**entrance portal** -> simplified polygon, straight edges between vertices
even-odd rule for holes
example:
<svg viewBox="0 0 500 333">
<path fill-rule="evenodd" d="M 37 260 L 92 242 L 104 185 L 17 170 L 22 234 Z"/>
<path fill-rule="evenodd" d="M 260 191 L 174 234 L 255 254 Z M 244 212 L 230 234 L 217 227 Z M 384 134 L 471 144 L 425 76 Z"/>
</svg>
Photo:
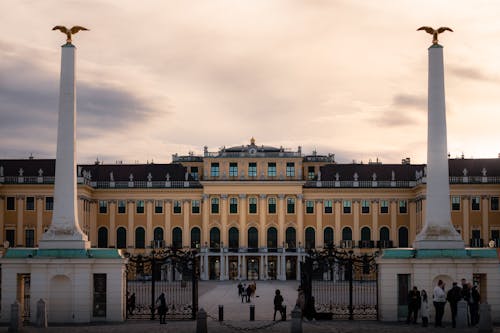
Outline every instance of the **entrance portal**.
<svg viewBox="0 0 500 333">
<path fill-rule="evenodd" d="M 209 257 L 209 279 L 212 280 L 218 280 L 220 276 L 220 262 L 219 257 Z"/>
<path fill-rule="evenodd" d="M 286 279 L 289 280 L 296 280 L 297 276 L 296 271 L 297 273 L 297 257 L 286 257 Z"/>
<path fill-rule="evenodd" d="M 277 258 L 275 257 L 270 257 L 268 258 L 267 269 L 267 275 L 268 279 L 275 280 L 276 280 L 277 276 Z"/>
<path fill-rule="evenodd" d="M 259 278 L 259 258 L 257 257 L 249 257 L 247 260 L 247 280 L 258 280 Z"/>
<path fill-rule="evenodd" d="M 238 261 L 237 257 L 229 257 L 229 279 L 232 280 L 237 280 L 239 276 L 238 275 Z"/>
</svg>

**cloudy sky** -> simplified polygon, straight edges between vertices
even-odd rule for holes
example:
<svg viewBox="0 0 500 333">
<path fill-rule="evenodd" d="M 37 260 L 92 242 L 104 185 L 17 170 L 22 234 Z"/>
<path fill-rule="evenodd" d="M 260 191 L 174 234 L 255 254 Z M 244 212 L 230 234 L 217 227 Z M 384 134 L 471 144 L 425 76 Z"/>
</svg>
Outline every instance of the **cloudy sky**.
<svg viewBox="0 0 500 333">
<path fill-rule="evenodd" d="M 0 4 L 0 158 L 55 158 L 60 52 L 65 36 L 50 29 L 56 25 L 83 25 L 92 31 L 78 33 L 74 39 L 77 51 L 78 162 L 87 164 L 98 158 L 106 163 L 139 161 L 170 162 L 172 153 L 202 153 L 205 144 L 212 152 L 224 146 L 247 144 L 253 135 L 257 143 L 296 149 L 300 144 L 304 152 L 335 153 L 338 162 L 381 160 L 385 163 L 399 163 L 402 158 L 409 157 L 417 164 L 426 160 L 427 51 L 432 36 L 415 29 L 423 25 L 451 27 L 456 32 L 439 35 L 445 54 L 445 76 L 448 122 L 448 147 L 452 156 L 495 157 L 500 153 L 500 24 L 498 20 L 500 2 L 487 1 L 305 0 L 235 0 L 55 1 L 2 0 Z"/>
</svg>

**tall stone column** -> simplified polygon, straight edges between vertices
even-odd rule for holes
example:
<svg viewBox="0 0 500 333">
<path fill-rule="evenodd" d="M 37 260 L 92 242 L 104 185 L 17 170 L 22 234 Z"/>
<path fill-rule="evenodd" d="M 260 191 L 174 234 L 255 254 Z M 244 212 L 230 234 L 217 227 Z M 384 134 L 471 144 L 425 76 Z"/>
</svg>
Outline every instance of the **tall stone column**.
<svg viewBox="0 0 500 333">
<path fill-rule="evenodd" d="M 239 205 L 239 213 L 240 235 L 240 247 L 245 248 L 249 247 L 248 246 L 248 233 L 247 222 L 246 207 L 247 203 L 246 196 L 245 194 L 240 194 L 239 197 L 240 204 Z"/>
<path fill-rule="evenodd" d="M 40 240 L 43 233 L 43 221 L 44 201 L 44 197 L 42 196 L 37 196 L 36 199 L 36 210 L 37 214 L 36 223 L 36 227 L 35 244 L 38 244 Z"/>
<path fill-rule="evenodd" d="M 296 214 L 297 218 L 297 247 L 301 244 L 300 246 L 305 247 L 304 228 L 304 199 L 302 194 L 298 194 L 297 197 L 297 210 Z"/>
<path fill-rule="evenodd" d="M 316 200 L 315 208 L 316 216 L 316 237 L 315 242 L 316 248 L 323 248 L 324 244 L 323 222 L 323 201 L 321 200 Z"/>
<path fill-rule="evenodd" d="M 283 194 L 279 194 L 278 197 L 277 209 L 278 215 L 278 247 L 282 246 L 285 240 L 285 205 L 284 200 L 285 196 Z"/>
<path fill-rule="evenodd" d="M 427 207 L 424 227 L 416 237 L 414 244 L 415 249 L 464 249 L 464 243 L 460 236 L 453 226 L 451 220 L 450 204 L 449 171 L 448 161 L 445 99 L 443 53 L 443 47 L 437 43 L 428 48 L 429 67 L 428 72 L 428 131 L 427 154 Z"/>
<path fill-rule="evenodd" d="M 190 226 L 190 212 L 191 214 L 190 208 L 190 204 L 191 200 L 185 199 L 183 201 L 183 230 L 184 228 L 183 235 L 183 246 L 191 248 L 190 241 L 190 237 L 191 233 Z"/>
<path fill-rule="evenodd" d="M 20 247 L 24 246 L 24 223 L 25 201 L 25 197 L 23 196 L 18 196 L 16 205 L 17 213 L 16 234 L 15 245 L 16 247 Z M 13 245 L 12 243 L 11 246 Z"/>
<path fill-rule="evenodd" d="M 164 232 L 165 237 L 165 241 L 167 246 L 171 246 L 172 244 L 171 216 L 172 212 L 172 206 L 171 208 L 172 203 L 171 200 L 165 200 L 164 203 L 164 222 L 165 234 Z"/>
<path fill-rule="evenodd" d="M 210 212 L 210 198 L 208 194 L 203 194 L 202 199 L 202 223 L 201 238 L 201 242 L 200 246 L 204 246 L 205 243 L 208 243 L 209 239 L 208 234 L 209 216 Z"/>
<path fill-rule="evenodd" d="M 342 236 L 342 232 L 341 227 L 342 229 L 341 223 L 342 205 L 341 207 L 342 200 L 336 199 L 334 202 L 334 244 L 339 245 Z"/>
<path fill-rule="evenodd" d="M 111 200 L 109 204 L 109 230 L 108 234 L 109 240 L 108 247 L 115 247 L 116 245 L 116 200 Z"/>
<path fill-rule="evenodd" d="M 154 238 L 153 231 L 153 206 L 154 200 L 150 199 L 149 199 L 147 200 L 146 201 L 146 232 L 145 243 L 146 247 L 152 246 L 152 242 Z M 184 232 L 183 235 L 185 234 Z"/>
<path fill-rule="evenodd" d="M 379 200 L 372 200 L 372 231 L 372 238 L 375 242 L 376 245 L 376 241 L 380 240 L 380 235 L 378 222 L 379 212 Z"/>
<path fill-rule="evenodd" d="M 76 92 L 75 67 L 76 49 L 74 45 L 68 42 L 62 46 L 59 105 L 56 163 L 54 194 L 54 209 L 51 224 L 48 231 L 43 235 L 39 245 L 41 249 L 65 248 L 70 249 L 87 249 L 91 247 L 87 237 L 82 231 L 79 224 L 77 211 L 76 146 Z"/>
<path fill-rule="evenodd" d="M 135 204 L 136 206 L 136 201 L 132 200 L 127 200 L 127 210 L 128 214 L 127 229 L 127 248 L 135 248 L 135 237 L 134 218 L 136 213 Z"/>
<path fill-rule="evenodd" d="M 259 198 L 259 203 L 258 207 L 259 215 L 259 247 L 263 248 L 267 248 L 267 242 L 266 221 L 266 194 L 261 194 Z"/>
</svg>

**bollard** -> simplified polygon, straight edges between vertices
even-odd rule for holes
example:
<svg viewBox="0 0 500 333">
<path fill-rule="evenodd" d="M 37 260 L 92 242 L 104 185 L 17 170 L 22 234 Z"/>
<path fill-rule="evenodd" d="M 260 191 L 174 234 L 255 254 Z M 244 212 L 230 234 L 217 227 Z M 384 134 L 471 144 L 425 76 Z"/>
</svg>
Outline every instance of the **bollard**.
<svg viewBox="0 0 500 333">
<path fill-rule="evenodd" d="M 203 308 L 202 308 L 198 311 L 197 316 L 196 333 L 206 333 L 208 332 L 207 327 L 207 314 Z"/>
<path fill-rule="evenodd" d="M 224 316 L 224 307 L 223 305 L 219 305 L 218 307 L 219 311 L 219 321 L 221 321 L 221 323 L 224 319 L 223 320 Z"/>
<path fill-rule="evenodd" d="M 293 333 L 302 333 L 302 313 L 300 308 L 296 305 L 294 309 L 292 310 L 291 315 L 292 318 L 291 323 L 291 328 L 290 332 Z"/>
<path fill-rule="evenodd" d="M 254 321 L 255 319 L 255 306 L 256 305 L 252 304 L 250 306 L 250 321 Z"/>
<path fill-rule="evenodd" d="M 20 332 L 22 328 L 22 316 L 20 303 L 16 300 L 12 305 L 11 303 L 11 313 L 10 324 L 8 330 L 8 332 Z"/>
<path fill-rule="evenodd" d="M 283 305 L 282 308 L 282 321 L 286 321 L 286 312 L 287 308 L 286 305 Z"/>
<path fill-rule="evenodd" d="M 36 327 L 41 328 L 47 328 L 48 326 L 46 303 L 43 299 L 41 299 L 37 302 L 36 323 Z"/>
<path fill-rule="evenodd" d="M 481 304 L 480 305 L 480 315 L 478 327 L 478 333 L 489 333 L 493 332 L 492 320 L 491 315 L 491 305 L 487 303 L 483 303 Z"/>
<path fill-rule="evenodd" d="M 467 328 L 468 326 L 467 320 L 468 316 L 468 305 L 466 301 L 462 300 L 460 300 L 457 304 L 457 305 L 456 328 L 461 329 Z"/>
</svg>

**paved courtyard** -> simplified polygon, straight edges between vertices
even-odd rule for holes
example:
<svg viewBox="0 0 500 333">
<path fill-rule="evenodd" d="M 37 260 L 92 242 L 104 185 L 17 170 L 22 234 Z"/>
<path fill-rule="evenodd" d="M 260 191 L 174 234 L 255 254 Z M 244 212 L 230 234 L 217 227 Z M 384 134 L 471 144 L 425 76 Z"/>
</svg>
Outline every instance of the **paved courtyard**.
<svg viewBox="0 0 500 333">
<path fill-rule="evenodd" d="M 298 281 L 275 281 L 257 282 L 256 297 L 253 298 L 251 303 L 241 303 L 241 298 L 238 299 L 237 282 L 213 282 L 199 282 L 199 307 L 205 309 L 209 315 L 208 321 L 208 331 L 215 333 L 224 333 L 245 331 L 256 332 L 281 333 L 290 332 L 291 321 L 290 312 L 297 296 Z M 196 332 L 196 321 L 173 321 L 161 326 L 158 321 L 127 321 L 126 323 L 97 325 L 48 327 L 48 329 L 39 329 L 32 327 L 26 327 L 23 332 L 56 332 L 61 333 L 69 332 L 73 333 L 88 332 L 107 332 L 111 333 L 120 332 L 128 333 L 141 332 L 153 333 L 162 332 L 182 333 L 187 332 L 192 333 Z M 452 330 L 449 322 L 446 329 L 433 327 L 425 328 L 419 325 L 407 325 L 403 323 L 383 323 L 375 321 L 303 321 L 303 333 L 316 332 L 355 333 L 362 332 L 372 333 L 429 332 L 447 332 Z M 287 307 L 287 321 L 272 322 L 274 289 L 280 289 Z M 249 304 L 255 304 L 256 321 L 249 322 Z M 224 306 L 224 322 L 220 324 L 217 320 L 219 304 Z M 476 328 L 461 330 L 461 332 L 477 332 Z M 500 327 L 495 327 L 494 332 L 500 333 Z M 7 332 L 7 327 L 1 327 L 0 331 Z"/>
</svg>

